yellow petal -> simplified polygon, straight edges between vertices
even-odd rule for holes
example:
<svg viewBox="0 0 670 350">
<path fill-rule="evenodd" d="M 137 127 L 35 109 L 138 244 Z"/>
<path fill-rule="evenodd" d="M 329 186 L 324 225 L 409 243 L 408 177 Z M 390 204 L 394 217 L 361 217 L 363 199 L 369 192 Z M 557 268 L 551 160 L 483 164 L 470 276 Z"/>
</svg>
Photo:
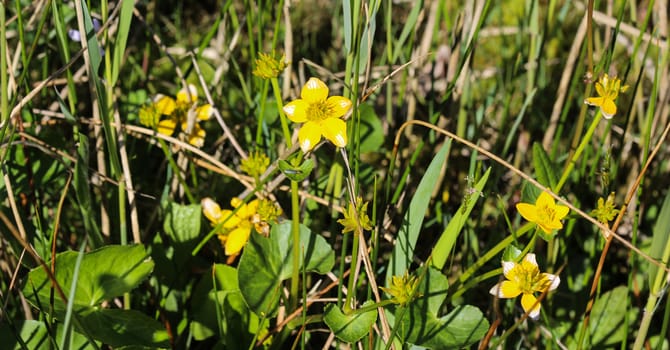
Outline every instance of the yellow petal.
<svg viewBox="0 0 670 350">
<path fill-rule="evenodd" d="M 536 261 L 536 257 L 534 253 L 528 253 L 524 258 L 522 262 L 525 271 L 531 271 L 535 270 L 539 271 L 539 269 L 538 265 Z"/>
<path fill-rule="evenodd" d="M 210 198 L 206 197 L 201 200 L 201 204 L 203 213 L 208 220 L 214 224 L 219 223 L 222 218 L 220 206 L 216 202 Z"/>
<path fill-rule="evenodd" d="M 321 127 L 324 137 L 331 141 L 335 146 L 340 147 L 344 147 L 347 145 L 346 124 L 343 120 L 334 118 L 328 118 L 321 123 Z"/>
<path fill-rule="evenodd" d="M 533 295 L 529 293 L 525 293 L 522 295 L 521 302 L 523 310 L 528 313 L 530 318 L 537 319 L 539 315 L 541 307 L 540 303 L 536 303 L 537 299 Z"/>
<path fill-rule="evenodd" d="M 525 203 L 518 203 L 516 206 L 517 211 L 521 214 L 523 218 L 530 222 L 536 222 L 538 221 L 537 210 L 536 206 L 531 204 Z"/>
<path fill-rule="evenodd" d="M 205 104 L 197 108 L 196 109 L 196 113 L 197 119 L 202 120 L 209 120 L 213 114 L 213 110 L 211 106 L 212 105 L 206 104 Z"/>
<path fill-rule="evenodd" d="M 601 97 L 605 97 L 607 95 L 606 86 L 602 86 L 604 85 L 597 81 L 595 85 L 597 94 Z M 605 79 L 605 84 L 607 84 L 606 80 Z"/>
<path fill-rule="evenodd" d="M 194 146 L 199 148 L 203 146 L 206 134 L 206 131 L 199 126 L 198 124 L 194 124 L 193 129 L 191 133 L 187 135 L 187 139 L 188 143 Z"/>
<path fill-rule="evenodd" d="M 176 121 L 172 118 L 168 118 L 170 119 L 165 119 L 160 121 L 157 126 L 157 131 L 162 134 L 167 135 L 169 136 L 173 134 L 176 127 Z"/>
<path fill-rule="evenodd" d="M 610 87 L 607 92 L 608 92 L 606 97 L 612 100 L 615 100 L 618 96 L 619 92 L 621 88 L 621 82 L 618 78 L 614 78 L 614 79 Z"/>
<path fill-rule="evenodd" d="M 299 142 L 302 151 L 306 153 L 315 147 L 321 139 L 321 127 L 316 123 L 312 122 L 308 122 L 303 124 L 298 134 Z"/>
<path fill-rule="evenodd" d="M 306 112 L 309 107 L 307 101 L 301 99 L 297 99 L 289 103 L 282 108 L 284 112 L 290 120 L 296 123 L 303 123 L 307 121 L 307 117 Z"/>
<path fill-rule="evenodd" d="M 605 99 L 604 97 L 592 97 L 585 99 L 585 103 L 592 106 L 598 106 L 598 107 L 602 105 Z"/>
<path fill-rule="evenodd" d="M 517 264 L 515 262 L 511 261 L 503 261 L 502 263 L 504 276 L 508 279 L 513 279 L 514 272 L 514 268 Z"/>
<path fill-rule="evenodd" d="M 503 281 L 493 287 L 495 288 L 497 287 L 496 293 L 492 293 L 494 292 L 493 288 L 490 293 L 496 295 L 500 298 L 514 298 L 518 296 L 521 292 L 517 284 L 511 281 Z"/>
<path fill-rule="evenodd" d="M 222 219 L 224 222 L 224 228 L 229 229 L 235 228 L 235 227 L 239 226 L 241 221 L 239 217 L 236 215 L 234 215 L 232 210 L 222 210 L 221 213 Z"/>
<path fill-rule="evenodd" d="M 340 118 L 346 114 L 351 107 L 352 103 L 348 98 L 341 96 L 332 96 L 327 99 L 327 103 L 329 110 L 333 113 L 329 116 L 335 118 Z"/>
<path fill-rule="evenodd" d="M 600 105 L 601 111 L 603 115 L 606 119 L 611 119 L 616 113 L 617 108 L 615 103 L 610 99 L 604 98 L 602 104 Z"/>
<path fill-rule="evenodd" d="M 161 95 L 158 95 L 155 100 L 154 104 L 156 109 L 160 114 L 165 115 L 171 115 L 175 109 L 176 105 L 175 101 L 170 97 Z"/>
<path fill-rule="evenodd" d="M 560 205 L 556 205 L 555 208 L 555 219 L 557 220 L 561 220 L 568 215 L 568 214 L 570 210 L 567 206 Z"/>
<path fill-rule="evenodd" d="M 556 289 L 559 286 L 560 282 L 560 278 L 559 276 L 547 273 L 542 273 L 542 278 L 546 279 L 551 282 L 548 288 L 548 291 L 552 291 Z"/>
<path fill-rule="evenodd" d="M 309 103 L 315 103 L 325 101 L 328 96 L 329 90 L 326 84 L 318 78 L 312 77 L 307 82 L 303 87 L 301 93 L 301 98 Z"/>
<path fill-rule="evenodd" d="M 546 234 L 550 234 L 555 230 L 559 230 L 563 228 L 562 222 L 554 220 L 556 221 L 550 222 L 546 222 L 538 223 L 538 225 Z"/>
<path fill-rule="evenodd" d="M 229 232 L 228 236 L 226 240 L 225 249 L 225 255 L 235 255 L 240 252 L 248 240 L 251 232 L 251 227 L 248 225 L 243 225 Z"/>
<path fill-rule="evenodd" d="M 536 200 L 535 206 L 539 208 L 546 207 L 553 207 L 555 206 L 555 202 L 552 196 L 546 192 L 542 192 L 538 197 Z"/>
<path fill-rule="evenodd" d="M 188 84 L 188 91 L 184 88 L 181 89 L 177 94 L 176 98 L 178 103 L 185 103 L 189 104 L 197 101 L 198 96 L 197 93 L 197 88 L 192 84 Z M 190 97 L 189 95 L 190 92 Z"/>
</svg>

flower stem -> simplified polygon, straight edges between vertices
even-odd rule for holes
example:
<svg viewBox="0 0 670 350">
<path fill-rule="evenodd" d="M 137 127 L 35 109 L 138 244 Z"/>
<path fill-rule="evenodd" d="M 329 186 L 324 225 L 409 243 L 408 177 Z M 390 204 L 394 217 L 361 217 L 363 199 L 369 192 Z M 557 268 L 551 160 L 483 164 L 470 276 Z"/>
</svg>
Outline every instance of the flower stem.
<svg viewBox="0 0 670 350">
<path fill-rule="evenodd" d="M 297 306 L 298 295 L 299 291 L 300 265 L 300 226 L 299 189 L 297 181 L 291 180 L 291 187 L 292 227 L 292 268 L 293 266 L 290 291 L 289 304 L 289 310 L 294 310 Z M 302 161 L 303 155 L 299 150 L 296 162 L 297 165 Z"/>
<path fill-rule="evenodd" d="M 592 122 L 573 155 L 570 159 L 557 185 L 553 190 L 556 193 L 558 193 L 567 180 L 568 177 L 574 168 L 575 164 L 581 155 L 592 136 L 602 117 L 602 113 L 598 110 Z"/>
<path fill-rule="evenodd" d="M 356 270 L 358 264 L 358 260 L 359 244 L 360 237 L 359 233 L 355 231 L 356 232 L 352 232 L 353 238 L 352 250 L 351 271 L 352 271 L 349 276 L 347 293 L 345 303 L 343 309 L 345 314 L 349 314 L 352 310 L 352 299 L 355 294 L 355 281 L 358 274 Z"/>
<path fill-rule="evenodd" d="M 283 110 L 283 104 L 279 86 L 277 78 L 273 78 L 269 81 L 271 81 L 272 86 L 278 111 L 280 116 L 281 125 L 285 140 L 288 148 L 290 149 L 292 146 L 291 135 L 288 128 L 288 125 L 285 114 Z"/>
</svg>

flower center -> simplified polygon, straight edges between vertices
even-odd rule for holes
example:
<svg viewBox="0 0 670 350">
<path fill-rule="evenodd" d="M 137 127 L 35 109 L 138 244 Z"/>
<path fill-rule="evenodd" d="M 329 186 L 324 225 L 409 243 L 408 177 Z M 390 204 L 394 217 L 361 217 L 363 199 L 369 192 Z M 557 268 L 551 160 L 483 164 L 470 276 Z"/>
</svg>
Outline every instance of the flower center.
<svg viewBox="0 0 670 350">
<path fill-rule="evenodd" d="M 309 121 L 317 122 L 322 121 L 328 118 L 332 114 L 330 109 L 326 101 L 319 101 L 321 102 L 312 103 L 310 104 L 306 114 Z"/>
<path fill-rule="evenodd" d="M 538 281 L 537 275 L 538 271 L 533 268 L 528 268 L 521 264 L 516 267 L 518 269 L 515 275 L 515 282 L 522 293 L 527 294 L 531 294 L 535 291 L 537 291 L 537 287 Z"/>
<path fill-rule="evenodd" d="M 544 223 L 553 222 L 555 217 L 556 212 L 555 212 L 554 208 L 552 208 L 548 206 L 543 206 L 538 208 L 538 216 L 540 220 L 540 222 Z"/>
</svg>

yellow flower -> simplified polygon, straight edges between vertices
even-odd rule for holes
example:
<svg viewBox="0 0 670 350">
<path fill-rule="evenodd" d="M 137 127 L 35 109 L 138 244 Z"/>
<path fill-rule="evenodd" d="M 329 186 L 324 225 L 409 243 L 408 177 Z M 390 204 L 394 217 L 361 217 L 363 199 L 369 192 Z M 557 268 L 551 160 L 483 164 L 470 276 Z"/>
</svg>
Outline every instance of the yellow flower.
<svg viewBox="0 0 670 350">
<path fill-rule="evenodd" d="M 380 287 L 381 289 L 392 297 L 392 302 L 399 305 L 404 306 L 408 305 L 412 300 L 421 296 L 421 294 L 415 291 L 418 286 L 419 280 L 414 276 L 409 276 L 407 270 L 403 276 L 392 276 L 390 288 Z"/>
<path fill-rule="evenodd" d="M 337 147 L 343 147 L 347 145 L 346 125 L 345 121 L 341 119 L 351 107 L 352 103 L 349 99 L 342 96 L 334 96 L 328 97 L 329 90 L 325 83 L 317 78 L 312 77 L 303 87 L 301 93 L 301 98 L 293 101 L 284 106 L 283 109 L 290 120 L 296 123 L 304 123 L 301 128 L 298 134 L 300 146 L 303 152 L 307 152 L 314 148 L 321 139 L 322 136 L 329 140 Z"/>
<path fill-rule="evenodd" d="M 537 199 L 534 205 L 526 203 L 518 203 L 516 207 L 519 213 L 528 221 L 536 223 L 545 233 L 550 234 L 553 230 L 563 228 L 561 221 L 569 212 L 569 208 L 561 205 L 557 205 L 552 197 L 546 192 L 542 192 Z"/>
<path fill-rule="evenodd" d="M 367 210 L 368 202 L 363 202 L 361 197 L 357 197 L 355 202 L 355 206 L 349 204 L 347 210 L 343 213 L 345 218 L 337 220 L 339 221 L 337 222 L 344 226 L 342 233 L 352 232 L 363 233 L 359 231 L 359 223 L 362 230 L 371 230 L 373 227 L 371 220 L 367 214 Z"/>
<path fill-rule="evenodd" d="M 602 197 L 598 199 L 597 208 L 593 210 L 590 214 L 595 217 L 596 217 L 598 221 L 606 225 L 616 216 L 619 212 L 614 203 L 615 195 L 611 192 L 606 201 Z"/>
<path fill-rule="evenodd" d="M 520 263 L 505 261 L 502 262 L 504 275 L 506 280 L 498 283 L 490 289 L 490 293 L 500 298 L 514 298 L 521 294 L 521 304 L 525 312 L 533 319 L 538 319 L 541 307 L 534 293 L 543 293 L 554 290 L 559 286 L 560 278 L 556 275 L 545 273 L 540 273 L 534 253 L 528 253 Z"/>
<path fill-rule="evenodd" d="M 222 210 L 216 202 L 210 198 L 204 198 L 201 202 L 203 213 L 207 218 L 218 230 L 217 234 L 220 241 L 225 250 L 225 254 L 229 256 L 237 256 L 248 240 L 256 219 L 259 200 L 253 200 L 246 204 L 238 198 L 231 199 L 231 206 L 238 210 Z"/>
<path fill-rule="evenodd" d="M 175 99 L 168 96 L 160 95 L 156 96 L 153 105 L 154 110 L 160 115 L 168 116 L 156 124 L 150 125 L 141 121 L 145 125 L 156 128 L 159 133 L 166 135 L 172 135 L 179 124 L 181 130 L 185 135 L 187 142 L 194 146 L 199 147 L 203 146 L 206 133 L 199 125 L 197 121 L 210 119 L 212 114 L 212 107 L 208 104 L 204 104 L 196 107 L 197 103 L 197 88 L 193 85 L 189 83 L 188 90 L 182 88 L 177 94 Z M 144 120 L 151 120 L 149 117 Z M 193 125 L 188 125 L 190 121 Z"/>
<path fill-rule="evenodd" d="M 276 78 L 288 65 L 285 61 L 284 55 L 277 59 L 272 55 L 266 54 L 261 52 L 255 62 L 256 66 L 252 74 L 261 78 L 266 79 Z"/>
<path fill-rule="evenodd" d="M 601 112 L 606 119 L 611 119 L 616 114 L 617 108 L 614 102 L 620 92 L 624 92 L 628 89 L 628 85 L 621 86 L 621 81 L 616 77 L 609 77 L 608 74 L 604 74 L 595 85 L 598 97 L 592 97 L 585 99 L 585 103 L 594 106 L 600 107 Z"/>
</svg>

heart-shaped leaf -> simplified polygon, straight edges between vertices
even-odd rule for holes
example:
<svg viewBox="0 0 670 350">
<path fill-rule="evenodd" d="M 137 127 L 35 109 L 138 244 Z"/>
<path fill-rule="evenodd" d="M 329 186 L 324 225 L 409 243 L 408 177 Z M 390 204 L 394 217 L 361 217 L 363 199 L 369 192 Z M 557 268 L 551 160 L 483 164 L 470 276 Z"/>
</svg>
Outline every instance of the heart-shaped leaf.
<svg viewBox="0 0 670 350">
<path fill-rule="evenodd" d="M 369 333 L 372 326 L 377 320 L 377 309 L 372 309 L 368 311 L 359 313 L 354 313 L 346 315 L 334 304 L 327 304 L 324 311 L 323 319 L 326 324 L 338 338 L 346 342 L 353 343 L 359 340 Z M 363 307 L 373 304 L 372 302 L 365 302 Z"/>
<path fill-rule="evenodd" d="M 131 291 L 152 272 L 154 264 L 142 245 L 128 245 L 124 246 L 110 245 L 87 253 L 82 257 L 73 303 L 75 311 L 81 309 L 97 305 L 103 301 L 119 296 Z M 28 273 L 28 281 L 23 292 L 34 305 L 49 305 L 51 290 L 51 282 L 42 267 L 36 267 Z M 56 258 L 56 279 L 66 295 L 70 295 L 69 289 L 72 284 L 78 253 L 70 251 L 58 254 Z M 57 314 L 61 314 L 65 309 L 65 305 L 60 298 L 56 298 L 54 304 Z"/>
<path fill-rule="evenodd" d="M 281 282 L 291 277 L 293 272 L 292 259 L 292 248 L 291 221 L 287 220 L 272 227 L 269 238 L 258 234 L 252 234 L 249 241 L 244 250 L 238 268 L 240 290 L 250 308 L 259 315 L 269 315 L 274 313 L 279 301 Z M 322 236 L 312 234 L 306 226 L 300 225 L 300 242 L 301 268 L 308 272 L 316 272 L 322 274 L 329 272 L 334 265 L 334 253 L 331 247 Z"/>
</svg>

